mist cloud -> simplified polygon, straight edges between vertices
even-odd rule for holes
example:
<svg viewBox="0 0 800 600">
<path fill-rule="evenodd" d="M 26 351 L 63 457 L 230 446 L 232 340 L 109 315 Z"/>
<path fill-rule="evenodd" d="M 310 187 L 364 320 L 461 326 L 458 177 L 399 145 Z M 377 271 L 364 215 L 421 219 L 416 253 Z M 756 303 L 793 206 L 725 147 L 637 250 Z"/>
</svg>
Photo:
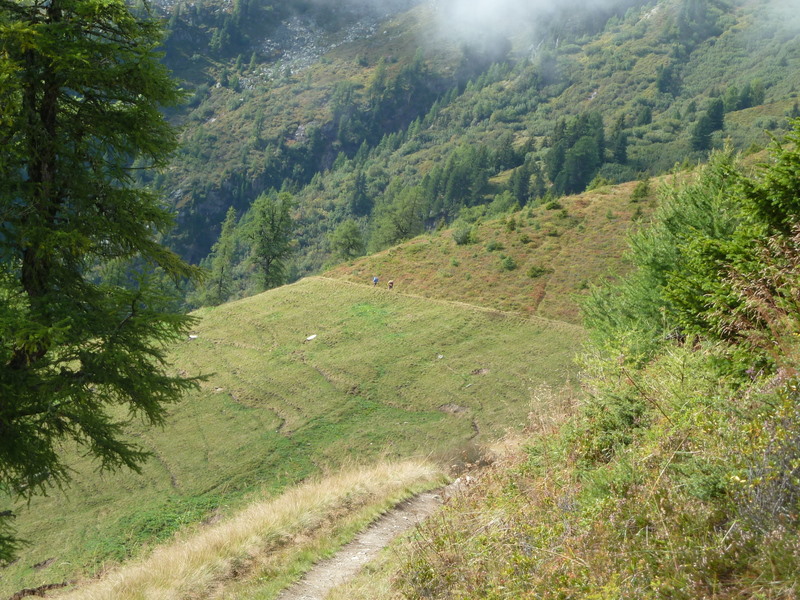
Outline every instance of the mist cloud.
<svg viewBox="0 0 800 600">
<path fill-rule="evenodd" d="M 645 0 L 438 0 L 433 3 L 437 14 L 439 30 L 446 36 L 468 42 L 488 38 L 512 38 L 518 35 L 527 36 L 529 42 L 534 41 L 543 30 L 543 25 L 557 14 L 566 15 L 568 20 L 578 20 L 595 11 L 617 6 L 623 12 L 628 6 L 645 4 Z"/>
<path fill-rule="evenodd" d="M 555 10 L 556 4 L 553 0 L 443 0 L 436 3 L 443 30 L 461 34 L 471 34 L 512 32 L 518 28 L 528 26 L 538 18 L 551 13 Z"/>
<path fill-rule="evenodd" d="M 800 0 L 773 0 L 768 6 L 774 17 L 781 21 L 784 24 L 796 29 L 800 28 Z"/>
</svg>

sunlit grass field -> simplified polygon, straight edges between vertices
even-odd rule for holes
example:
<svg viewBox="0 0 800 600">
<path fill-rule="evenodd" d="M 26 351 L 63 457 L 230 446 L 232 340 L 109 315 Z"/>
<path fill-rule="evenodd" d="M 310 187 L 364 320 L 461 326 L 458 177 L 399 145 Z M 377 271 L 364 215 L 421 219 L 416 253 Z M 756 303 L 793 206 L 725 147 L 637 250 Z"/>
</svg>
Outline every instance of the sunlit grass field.
<svg viewBox="0 0 800 600">
<path fill-rule="evenodd" d="M 69 600 L 136 600 L 142 598 L 273 598 L 314 562 L 329 555 L 353 535 L 391 506 L 415 493 L 442 483 L 443 473 L 429 463 L 414 460 L 397 463 L 380 463 L 375 466 L 357 469 L 345 469 L 328 477 L 316 478 L 291 488 L 276 498 L 258 499 L 231 517 L 195 530 L 191 530 L 160 546 L 150 555 L 123 565 L 95 581 L 80 581 L 76 587 L 59 596 Z"/>
<path fill-rule="evenodd" d="M 476 239 L 473 243 L 458 245 L 453 239 L 453 228 L 422 236 L 403 244 L 331 269 L 325 275 L 366 284 L 377 274 L 385 284 L 391 278 L 401 290 L 430 297 L 457 300 L 524 314 L 577 323 L 580 319 L 577 299 L 594 283 L 610 274 L 624 271 L 623 256 L 627 246 L 627 233 L 651 213 L 660 180 L 653 179 L 648 197 L 636 202 L 631 200 L 637 182 L 602 187 L 579 195 L 561 198 L 555 203 L 542 204 L 499 217 L 486 218 L 473 227 Z"/>
<path fill-rule="evenodd" d="M 0 595 L 103 571 L 171 537 L 178 530 L 213 521 L 315 474 L 335 473 L 343 466 L 407 457 L 428 457 L 445 467 L 473 458 L 472 446 L 523 426 L 530 412 L 541 410 L 538 392 L 543 386 L 560 387 L 573 377 L 572 357 L 583 334 L 577 326 L 446 301 L 427 299 L 385 289 L 322 278 L 312 278 L 247 299 L 200 312 L 194 333 L 172 351 L 176 370 L 190 375 L 209 374 L 201 389 L 174 406 L 163 430 L 131 425 L 131 436 L 154 454 L 141 473 L 97 474 L 91 464 L 72 449 L 75 474 L 73 487 L 19 508 L 18 533 L 29 542 L 16 563 L 0 571 Z"/>
</svg>

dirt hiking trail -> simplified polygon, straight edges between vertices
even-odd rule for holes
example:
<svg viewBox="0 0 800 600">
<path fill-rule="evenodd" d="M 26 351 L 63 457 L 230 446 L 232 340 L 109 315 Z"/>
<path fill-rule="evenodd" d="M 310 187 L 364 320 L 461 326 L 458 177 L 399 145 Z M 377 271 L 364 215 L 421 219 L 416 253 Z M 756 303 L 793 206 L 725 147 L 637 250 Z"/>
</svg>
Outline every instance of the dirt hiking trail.
<svg viewBox="0 0 800 600">
<path fill-rule="evenodd" d="M 332 557 L 315 565 L 301 580 L 278 596 L 278 600 L 323 600 L 333 588 L 346 582 L 356 575 L 363 567 L 377 557 L 378 553 L 391 542 L 394 538 L 418 524 L 433 513 L 442 503 L 443 489 L 424 493 L 402 503 L 382 516 Z"/>
</svg>

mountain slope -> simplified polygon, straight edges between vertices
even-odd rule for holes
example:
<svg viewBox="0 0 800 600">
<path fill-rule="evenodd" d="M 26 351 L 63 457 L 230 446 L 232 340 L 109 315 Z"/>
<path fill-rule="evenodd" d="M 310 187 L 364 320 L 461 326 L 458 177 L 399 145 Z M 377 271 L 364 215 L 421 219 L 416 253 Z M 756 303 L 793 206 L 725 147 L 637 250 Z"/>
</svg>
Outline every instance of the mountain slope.
<svg viewBox="0 0 800 600">
<path fill-rule="evenodd" d="M 30 506 L 17 507 L 19 535 L 30 542 L 17 562 L 2 570 L 1 594 L 103 570 L 108 565 L 140 554 L 145 547 L 166 539 L 185 526 L 241 506 L 259 489 L 270 495 L 319 471 L 334 471 L 347 464 L 411 456 L 429 456 L 448 466 L 472 458 L 474 445 L 522 425 L 537 402 L 537 390 L 544 386 L 560 387 L 574 376 L 571 358 L 583 333 L 579 327 L 450 302 L 435 301 L 329 279 L 312 278 L 234 303 L 202 311 L 194 336 L 173 350 L 176 370 L 211 374 L 201 390 L 175 405 L 163 430 L 151 430 L 134 423 L 130 434 L 154 455 L 141 474 L 101 475 L 74 449 L 75 484 L 67 494 L 34 499 Z"/>
<path fill-rule="evenodd" d="M 584 292 L 588 286 L 624 268 L 623 254 L 626 248 L 626 234 L 652 211 L 659 180 L 602 187 L 580 195 L 562 198 L 557 202 L 481 219 L 473 224 L 461 223 L 372 255 L 339 265 L 326 272 L 326 276 L 364 283 L 379 275 L 383 285 L 392 278 L 397 289 L 434 298 L 457 300 L 575 323 L 580 321 L 576 296 Z M 469 232 L 469 242 L 460 244 L 455 240 Z M 646 187 L 648 191 L 636 193 Z"/>
<path fill-rule="evenodd" d="M 800 120 L 795 120 L 793 133 L 773 148 L 772 159 L 753 175 L 746 175 L 730 157 L 720 153 L 692 180 L 675 185 L 659 208 L 650 227 L 636 236 L 631 247 L 632 274 L 593 293 L 587 305 L 589 340 L 581 359 L 583 393 L 575 411 L 561 428 L 533 427 L 510 459 L 481 473 L 471 487 L 366 576 L 338 591 L 332 598 L 573 598 L 788 599 L 796 596 L 800 570 L 800 504 L 800 398 L 798 378 L 798 269 L 800 258 L 798 183 L 800 179 Z"/>
<path fill-rule="evenodd" d="M 800 52 L 797 22 L 778 2 L 758 3 L 747 0 L 704 3 L 664 0 L 652 6 L 622 1 L 576 18 L 571 6 L 544 14 L 521 14 L 516 29 L 487 22 L 482 35 L 443 35 L 442 28 L 462 31 L 441 5 L 395 6 L 393 15 L 371 13 L 371 27 L 347 34 L 359 22 L 357 7 L 348 4 L 349 17 L 304 12 L 301 21 L 311 33 L 296 33 L 275 57 L 259 51 L 275 32 L 248 24 L 249 40 L 236 48 L 243 55 L 206 55 L 203 47 L 175 63 L 176 72 L 198 89 L 189 111 L 175 118 L 185 126 L 185 148 L 170 171 L 156 181 L 165 186 L 180 214 L 173 244 L 195 261 L 210 249 L 229 205 L 244 213 L 260 191 L 284 185 L 297 196 L 297 252 L 293 259 L 292 278 L 316 272 L 331 258 L 330 234 L 347 218 L 357 218 L 364 237 L 378 250 L 410 235 L 387 233 L 380 223 L 404 200 L 398 190 L 421 187 L 416 233 L 434 228 L 439 220 L 452 221 L 464 206 L 485 204 L 508 188 L 509 180 L 492 183 L 489 179 L 513 167 L 536 180 L 532 189 L 514 192 L 521 205 L 536 201 L 549 188 L 553 194 L 579 191 L 596 175 L 615 183 L 665 172 L 678 163 L 703 161 L 709 147 L 720 146 L 727 137 L 741 151 L 767 143 L 765 130 L 780 131 L 796 108 Z M 572 122 L 594 114 L 592 144 L 574 145 L 587 122 Z M 320 52 L 298 63 L 296 48 L 303 39 Z M 301 17 L 277 12 L 275 26 L 286 27 Z M 447 185 L 465 167 L 473 173 L 472 181 Z M 706 121 L 719 100 L 724 113 Z M 332 48 L 328 38 L 344 41 Z M 253 50 L 256 63 L 247 64 Z"/>
</svg>

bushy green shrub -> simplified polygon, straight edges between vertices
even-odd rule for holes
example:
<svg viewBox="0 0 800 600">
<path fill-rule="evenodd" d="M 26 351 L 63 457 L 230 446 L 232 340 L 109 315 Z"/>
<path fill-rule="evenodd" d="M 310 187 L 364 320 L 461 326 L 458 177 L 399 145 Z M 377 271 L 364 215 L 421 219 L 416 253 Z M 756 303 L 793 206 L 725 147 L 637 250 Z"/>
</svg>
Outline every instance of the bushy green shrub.
<svg viewBox="0 0 800 600">
<path fill-rule="evenodd" d="M 679 311 L 675 304 L 678 285 L 686 298 L 693 296 L 703 303 L 703 293 L 695 280 L 698 266 L 695 252 L 702 240 L 710 244 L 727 244 L 741 220 L 739 199 L 732 193 L 735 186 L 735 167 L 731 154 L 717 153 L 712 156 L 709 165 L 701 169 L 695 181 L 661 188 L 662 202 L 654 217 L 652 226 L 633 234 L 630 241 L 630 258 L 636 268 L 630 275 L 613 285 L 592 290 L 582 305 L 584 320 L 593 338 L 606 340 L 627 339 L 628 332 L 639 331 L 637 353 L 646 347 L 653 351 L 672 333 L 684 330 L 689 315 Z M 709 266 L 700 269 L 707 272 Z"/>
<path fill-rule="evenodd" d="M 501 259 L 501 266 L 503 270 L 511 271 L 516 269 L 518 265 L 515 260 L 512 256 L 507 256 Z"/>
<path fill-rule="evenodd" d="M 590 191 L 598 189 L 602 187 L 611 185 L 612 182 L 600 175 L 596 175 L 589 183 L 587 186 L 586 191 Z"/>
<path fill-rule="evenodd" d="M 472 226 L 467 225 L 463 225 L 453 229 L 452 237 L 457 245 L 465 245 L 475 243 L 475 237 Z"/>
<path fill-rule="evenodd" d="M 531 265 L 527 271 L 528 277 L 533 278 L 537 278 L 542 276 L 553 272 L 553 269 L 546 267 L 538 265 Z"/>
<path fill-rule="evenodd" d="M 650 186 L 649 177 L 639 181 L 635 187 L 632 193 L 630 198 L 631 202 L 639 202 L 647 199 L 650 193 Z"/>
<path fill-rule="evenodd" d="M 504 249 L 503 244 L 497 240 L 490 240 L 486 245 L 486 251 L 491 252 Z"/>
</svg>

